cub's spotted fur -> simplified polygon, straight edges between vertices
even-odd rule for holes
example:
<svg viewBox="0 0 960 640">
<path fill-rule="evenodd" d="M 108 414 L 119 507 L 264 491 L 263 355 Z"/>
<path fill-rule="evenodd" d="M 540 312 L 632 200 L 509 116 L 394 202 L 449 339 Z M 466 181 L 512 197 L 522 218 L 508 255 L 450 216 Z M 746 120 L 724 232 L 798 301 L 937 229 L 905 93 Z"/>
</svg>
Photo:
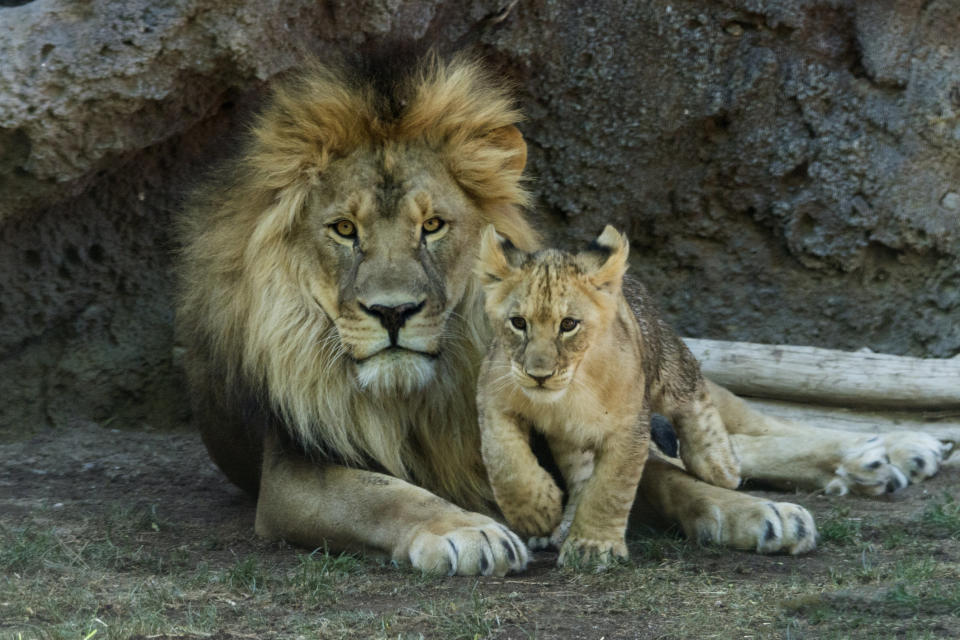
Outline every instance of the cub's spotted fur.
<svg viewBox="0 0 960 640">
<path fill-rule="evenodd" d="M 637 308 L 632 310 L 621 289 L 627 265 L 628 243 L 624 236 L 608 225 L 590 249 L 574 255 L 552 249 L 526 254 L 499 240 L 492 226 L 483 233 L 478 270 L 486 293 L 486 311 L 496 335 L 481 368 L 478 391 L 483 457 L 499 508 L 511 527 L 521 535 L 537 537 L 552 535 L 551 542 L 560 546 L 559 564 L 583 560 L 605 564 L 628 556 L 624 532 L 648 453 L 651 411 L 657 411 L 688 427 L 685 432 L 710 438 L 712 457 L 690 460 L 696 471 L 729 487 L 739 484 L 738 466 L 720 420 L 708 396 L 699 367 L 677 336 L 661 321 L 644 294 Z M 529 445 L 531 428 L 543 433 L 569 491 L 565 517 L 562 512 L 562 493 L 552 477 L 538 463 Z"/>
</svg>

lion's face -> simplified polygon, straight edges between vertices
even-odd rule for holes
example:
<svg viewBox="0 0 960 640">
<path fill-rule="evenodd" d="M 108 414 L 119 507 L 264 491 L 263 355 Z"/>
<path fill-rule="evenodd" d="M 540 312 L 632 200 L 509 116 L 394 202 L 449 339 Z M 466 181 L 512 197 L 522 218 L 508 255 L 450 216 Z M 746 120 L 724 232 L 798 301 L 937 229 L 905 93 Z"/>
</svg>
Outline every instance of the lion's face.
<svg viewBox="0 0 960 640">
<path fill-rule="evenodd" d="M 549 402 L 561 397 L 575 380 L 578 369 L 589 349 L 603 339 L 617 312 L 627 248 L 626 241 L 609 226 L 596 243 L 597 248 L 580 254 L 572 254 L 550 249 L 528 255 L 501 244 L 492 229 L 483 234 L 478 267 L 483 279 L 486 296 L 486 310 L 504 360 L 499 378 L 506 384 L 512 383 L 534 402 Z"/>
<path fill-rule="evenodd" d="M 360 386 L 373 391 L 410 391 L 424 386 L 433 376 L 434 362 L 442 353 L 448 320 L 465 293 L 472 271 L 482 220 L 475 207 L 434 152 L 422 146 L 392 145 L 371 150 L 362 149 L 331 163 L 307 201 L 299 232 L 295 234 L 303 268 L 299 275 L 310 296 L 334 322 L 345 356 L 353 363 Z"/>
</svg>

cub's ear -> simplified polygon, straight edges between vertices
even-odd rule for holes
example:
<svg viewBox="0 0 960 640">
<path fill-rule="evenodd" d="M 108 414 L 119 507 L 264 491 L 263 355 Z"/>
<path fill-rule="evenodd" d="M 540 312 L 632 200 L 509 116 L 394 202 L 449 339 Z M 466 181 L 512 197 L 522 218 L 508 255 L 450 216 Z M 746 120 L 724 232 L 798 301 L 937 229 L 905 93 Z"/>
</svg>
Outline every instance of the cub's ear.
<svg viewBox="0 0 960 640">
<path fill-rule="evenodd" d="M 485 287 L 505 279 L 515 270 L 511 265 L 506 253 L 514 250 L 511 243 L 496 232 L 495 228 L 491 223 L 482 233 L 478 258 L 477 273 Z"/>
<path fill-rule="evenodd" d="M 589 253 L 602 255 L 602 264 L 588 273 L 591 282 L 599 289 L 612 293 L 619 291 L 622 283 L 622 279 L 628 267 L 629 244 L 626 236 L 620 233 L 612 225 L 607 225 L 601 234 L 590 246 Z"/>
</svg>

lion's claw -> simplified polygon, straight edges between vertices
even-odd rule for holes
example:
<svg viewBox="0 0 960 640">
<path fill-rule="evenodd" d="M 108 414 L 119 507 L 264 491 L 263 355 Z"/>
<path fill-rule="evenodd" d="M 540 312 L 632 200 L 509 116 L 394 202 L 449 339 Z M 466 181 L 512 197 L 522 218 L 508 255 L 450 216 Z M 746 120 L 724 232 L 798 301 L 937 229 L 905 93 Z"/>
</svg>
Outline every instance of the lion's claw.
<svg viewBox="0 0 960 640">
<path fill-rule="evenodd" d="M 425 573 L 452 575 L 491 575 L 502 576 L 510 572 L 519 572 L 527 567 L 528 553 L 525 545 L 516 535 L 504 526 L 491 520 L 487 525 L 458 527 L 440 536 L 426 531 L 416 536 L 410 546 L 409 560 L 412 565 Z"/>
<path fill-rule="evenodd" d="M 844 495 L 851 492 L 867 495 L 876 495 L 897 491 L 915 482 L 935 475 L 944 459 L 951 451 L 954 446 L 922 432 L 897 432 L 871 437 L 846 451 L 840 464 L 835 471 L 836 476 L 823 488 L 828 495 Z"/>
<path fill-rule="evenodd" d="M 815 548 L 817 534 L 812 515 L 804 508 L 792 503 L 760 501 L 745 495 L 740 504 L 726 511 L 716 505 L 691 522 L 684 525 L 688 536 L 703 544 L 719 544 L 745 550 L 753 550 L 759 553 L 775 553 L 786 552 L 794 555 L 807 552 Z"/>
</svg>

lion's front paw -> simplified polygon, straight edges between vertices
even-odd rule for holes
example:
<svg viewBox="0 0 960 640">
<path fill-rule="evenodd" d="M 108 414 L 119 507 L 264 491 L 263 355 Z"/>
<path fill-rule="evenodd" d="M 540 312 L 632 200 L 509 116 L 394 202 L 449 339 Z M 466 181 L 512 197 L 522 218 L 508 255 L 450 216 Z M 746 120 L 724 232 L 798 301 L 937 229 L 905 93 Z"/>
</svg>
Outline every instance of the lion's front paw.
<svg viewBox="0 0 960 640">
<path fill-rule="evenodd" d="M 526 495 L 524 499 L 515 501 L 504 499 L 498 496 L 498 503 L 505 518 L 511 528 L 519 534 L 526 537 L 537 537 L 549 535 L 559 523 L 563 514 L 562 493 L 552 480 L 550 484 L 542 486 L 540 490 Z"/>
<path fill-rule="evenodd" d="M 612 539 L 591 539 L 570 535 L 561 546 L 557 564 L 562 567 L 587 568 L 601 569 L 611 566 L 614 562 L 625 561 L 628 557 L 628 551 L 623 537 Z"/>
<path fill-rule="evenodd" d="M 792 554 L 806 553 L 816 547 L 816 529 L 811 514 L 801 506 L 784 502 L 774 503 L 741 494 L 735 494 L 739 499 L 733 497 L 726 503 L 713 505 L 693 521 L 684 523 L 687 535 L 703 544 L 719 544 L 743 550 L 754 550 L 760 553 L 771 553 L 786 552 Z"/>
<path fill-rule="evenodd" d="M 425 530 L 415 536 L 409 548 L 409 561 L 415 567 L 426 573 L 453 575 L 491 575 L 502 576 L 510 572 L 518 572 L 527 568 L 528 552 L 522 541 L 505 526 L 486 517 L 489 522 L 475 526 L 459 526 L 439 535 Z"/>
<path fill-rule="evenodd" d="M 825 487 L 825 493 L 832 495 L 844 495 L 850 492 L 869 495 L 877 495 L 902 489 L 912 481 L 920 481 L 937 473 L 944 458 L 953 448 L 952 444 L 944 443 L 932 436 L 919 432 L 898 432 L 872 437 L 845 451 L 841 462 L 835 471 L 835 476 Z"/>
<path fill-rule="evenodd" d="M 567 537 L 569 533 L 572 522 L 572 515 L 566 512 L 562 520 L 549 536 L 537 536 L 529 538 L 527 545 L 529 549 L 533 551 L 551 549 L 560 549 Z"/>
</svg>

